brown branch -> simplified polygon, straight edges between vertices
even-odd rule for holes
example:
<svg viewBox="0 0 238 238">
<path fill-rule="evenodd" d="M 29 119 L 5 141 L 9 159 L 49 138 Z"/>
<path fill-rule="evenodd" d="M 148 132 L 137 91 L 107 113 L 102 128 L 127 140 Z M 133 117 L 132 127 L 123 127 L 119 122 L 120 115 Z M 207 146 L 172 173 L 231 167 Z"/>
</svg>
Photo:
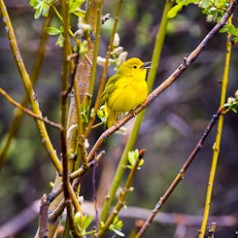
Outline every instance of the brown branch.
<svg viewBox="0 0 238 238">
<path fill-rule="evenodd" d="M 48 216 L 49 202 L 46 195 L 43 195 L 41 199 L 40 209 L 39 220 L 39 238 L 43 238 L 48 237 Z"/>
<path fill-rule="evenodd" d="M 144 155 L 145 151 L 145 149 L 141 149 L 139 153 L 139 155 L 129 173 L 125 186 L 122 190 L 119 196 L 119 198 L 113 210 L 107 219 L 104 224 L 99 231 L 97 235 L 97 237 L 102 237 L 105 233 L 106 231 L 109 227 L 116 215 L 119 214 L 120 210 L 125 206 L 126 206 L 126 197 L 128 193 L 129 192 L 133 181 L 136 173 L 140 164 L 140 162 Z"/>
<path fill-rule="evenodd" d="M 97 164 L 94 163 L 93 168 L 92 180 L 93 196 L 93 200 L 95 211 L 95 223 L 96 231 L 95 231 L 97 234 L 98 220 L 98 213 L 99 215 L 98 206 L 97 200 L 96 187 L 96 172 Z"/>
<path fill-rule="evenodd" d="M 39 210 L 40 202 L 41 201 L 37 200 L 35 201 L 22 211 L 17 214 L 14 214 L 14 217 L 13 217 L 0 226 L 0 237 L 11 237 L 15 236 L 25 227 L 30 223 L 39 215 Z"/>
<path fill-rule="evenodd" d="M 155 217 L 154 222 L 155 222 L 167 225 L 178 225 L 191 226 L 195 226 L 199 227 L 201 223 L 202 219 L 202 216 L 190 215 L 185 214 L 181 213 L 170 213 L 160 212 L 158 216 Z M 136 207 L 129 206 L 125 209 L 121 210 L 120 215 L 121 218 L 125 219 L 144 220 L 148 217 L 151 212 L 149 209 L 147 209 Z M 232 227 L 237 226 L 238 222 L 238 218 L 237 216 L 229 215 L 225 215 L 223 216 L 210 216 L 209 221 L 211 222 L 215 221 L 218 226 L 228 227 Z"/>
<path fill-rule="evenodd" d="M 57 221 L 60 217 L 64 211 L 64 210 L 66 206 L 65 202 L 64 201 L 63 199 L 58 205 L 53 212 L 50 213 L 49 218 L 49 223 L 53 223 Z"/>
<path fill-rule="evenodd" d="M 77 178 L 79 178 L 83 176 L 85 174 L 92 168 L 93 168 L 94 164 L 99 162 L 102 157 L 105 153 L 105 151 L 101 151 L 96 157 L 96 158 L 88 163 L 87 167 L 83 165 L 77 170 L 71 173 L 70 175 L 70 179 L 73 180 Z"/>
<path fill-rule="evenodd" d="M 70 29 L 69 1 L 61 0 L 61 5 L 63 21 L 64 33 L 63 31 L 64 40 L 62 60 L 62 74 L 61 97 L 61 125 L 63 129 L 61 132 L 61 147 L 63 171 L 62 176 L 63 187 L 64 197 L 64 201 L 66 205 L 67 213 L 67 219 L 69 222 L 70 229 L 72 233 L 73 237 L 79 237 L 74 220 L 74 215 L 71 196 L 70 195 L 70 183 L 68 174 L 69 172 L 69 160 L 67 151 L 66 134 L 67 113 L 68 111 L 68 94 L 66 93 L 68 89 L 69 76 L 70 72 L 70 62 L 68 59 L 68 55 L 70 55 L 71 48 L 70 41 L 69 33 L 68 29 Z"/>
<path fill-rule="evenodd" d="M 95 163 L 96 165 L 105 153 L 105 151 L 100 152 L 95 159 L 89 163 L 87 167 L 84 167 L 83 164 L 79 170 L 80 174 L 80 175 L 73 177 L 70 174 L 70 179 L 72 180 L 74 179 L 73 185 L 69 187 L 69 189 L 74 206 L 77 211 L 81 211 L 81 208 L 78 202 L 75 201 L 76 197 L 74 197 L 72 196 L 73 192 L 74 189 L 74 192 L 77 188 L 80 181 L 79 181 L 83 175 L 87 173 L 93 167 Z M 51 222 L 55 222 L 57 219 L 62 213 L 65 207 L 65 204 L 63 200 L 59 205 L 52 213 L 49 218 Z M 62 193 L 63 189 L 63 183 L 59 184 L 56 190 L 47 195 L 47 201 L 48 199 L 50 203 L 52 202 Z M 77 179 L 74 178 L 78 177 L 77 178 Z M 73 191 L 72 189 L 73 186 Z"/>
<path fill-rule="evenodd" d="M 96 142 L 90 152 L 87 159 L 89 161 L 93 159 L 94 155 L 99 148 L 110 135 L 112 134 L 128 121 L 144 109 L 151 103 L 164 91 L 181 76 L 186 69 L 190 66 L 193 61 L 195 61 L 202 51 L 206 46 L 208 43 L 220 29 L 226 22 L 229 17 L 233 12 L 235 9 L 237 5 L 237 0 L 234 0 L 227 10 L 227 11 L 221 19 L 205 37 L 197 47 L 190 53 L 188 57 L 185 57 L 183 61 L 173 73 L 159 86 L 149 94 L 145 102 L 139 106 L 132 112 L 131 112 L 126 116 L 117 122 L 117 124 L 108 129 L 103 133 L 101 135 Z"/>
<path fill-rule="evenodd" d="M 32 221 L 38 216 L 38 212 L 40 201 L 36 200 L 26 208 L 22 211 L 17 214 L 12 218 L 5 223 L 0 226 L 0 237 L 10 237 L 18 233 Z M 174 225 L 195 226 L 199 227 L 202 220 L 202 216 L 190 215 L 185 214 L 181 213 L 166 213 L 162 212 L 157 216 L 155 217 L 154 222 L 155 222 L 167 225 Z M 145 220 L 149 215 L 151 211 L 147 209 L 136 207 L 128 206 L 127 209 L 121 210 L 120 214 L 120 218 L 124 219 L 122 218 L 137 220 Z M 237 226 L 238 222 L 238 217 L 233 215 L 225 215 L 221 216 L 210 216 L 209 221 L 212 222 L 216 222 L 217 226 L 222 227 L 232 227 Z M 87 211 L 87 215 L 95 215 L 94 205 L 90 202 L 84 201 L 82 204 L 83 211 Z M 51 214 L 49 217 L 49 222 L 55 222 L 55 220 L 51 220 Z"/>
<path fill-rule="evenodd" d="M 60 130 L 62 130 L 62 128 L 60 124 L 56 123 L 51 121 L 46 118 L 44 118 L 39 115 L 34 113 L 30 110 L 26 108 L 19 103 L 14 100 L 6 91 L 1 88 L 0 89 L 0 94 L 1 94 L 14 106 L 21 110 L 29 116 L 34 118 L 35 119 L 43 121 L 49 125 Z"/>
<path fill-rule="evenodd" d="M 197 144 L 183 165 L 181 169 L 169 187 L 160 199 L 142 227 L 136 236 L 136 238 L 142 237 L 142 236 L 148 228 L 157 214 L 171 194 L 180 182 L 184 177 L 185 174 L 191 163 L 192 163 L 200 149 L 201 149 L 207 137 L 221 114 L 225 111 L 225 107 L 221 107 L 217 112 L 218 113 L 214 114 L 203 134 L 199 140 Z"/>
</svg>

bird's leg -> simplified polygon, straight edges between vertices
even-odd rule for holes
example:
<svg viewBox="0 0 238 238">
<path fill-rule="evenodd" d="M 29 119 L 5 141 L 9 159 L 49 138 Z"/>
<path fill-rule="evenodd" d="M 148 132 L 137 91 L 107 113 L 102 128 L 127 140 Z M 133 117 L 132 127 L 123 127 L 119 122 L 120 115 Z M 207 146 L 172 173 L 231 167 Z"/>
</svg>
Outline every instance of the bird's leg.
<svg viewBox="0 0 238 238">
<path fill-rule="evenodd" d="M 135 110 L 135 108 L 131 109 L 130 113 L 132 113 L 134 117 L 136 117 Z"/>
</svg>

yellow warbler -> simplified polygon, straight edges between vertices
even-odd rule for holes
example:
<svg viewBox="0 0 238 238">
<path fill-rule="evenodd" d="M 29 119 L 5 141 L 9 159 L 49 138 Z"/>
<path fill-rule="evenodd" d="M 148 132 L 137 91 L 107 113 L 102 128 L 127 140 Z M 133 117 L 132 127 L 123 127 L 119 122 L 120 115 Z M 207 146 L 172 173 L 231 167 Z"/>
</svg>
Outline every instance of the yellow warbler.
<svg viewBox="0 0 238 238">
<path fill-rule="evenodd" d="M 146 98 L 148 94 L 148 88 L 146 80 L 146 72 L 149 67 L 150 69 L 150 62 L 143 63 L 139 58 L 130 58 L 121 65 L 118 70 L 116 74 L 109 78 L 104 91 L 101 96 L 101 103 L 105 103 L 105 112 L 107 119 L 106 126 L 111 127 L 116 121 L 120 113 L 124 113 L 130 111 L 142 103 Z"/>
</svg>

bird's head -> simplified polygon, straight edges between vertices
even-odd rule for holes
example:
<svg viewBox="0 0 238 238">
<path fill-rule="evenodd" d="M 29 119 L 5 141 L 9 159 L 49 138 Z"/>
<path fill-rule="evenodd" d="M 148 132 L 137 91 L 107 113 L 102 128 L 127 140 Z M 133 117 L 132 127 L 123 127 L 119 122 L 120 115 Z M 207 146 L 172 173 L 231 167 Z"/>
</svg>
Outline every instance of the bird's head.
<svg viewBox="0 0 238 238">
<path fill-rule="evenodd" d="M 129 59 L 120 65 L 118 72 L 122 74 L 132 74 L 142 72 L 146 70 L 147 69 L 151 68 L 150 66 L 151 62 L 143 62 L 138 58 L 131 58 Z"/>
</svg>

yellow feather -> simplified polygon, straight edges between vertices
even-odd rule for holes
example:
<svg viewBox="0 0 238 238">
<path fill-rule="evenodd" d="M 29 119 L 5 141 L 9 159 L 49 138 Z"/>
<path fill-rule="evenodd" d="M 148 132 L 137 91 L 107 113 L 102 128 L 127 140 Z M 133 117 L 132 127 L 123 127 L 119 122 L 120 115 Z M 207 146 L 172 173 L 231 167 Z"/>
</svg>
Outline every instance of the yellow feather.
<svg viewBox="0 0 238 238">
<path fill-rule="evenodd" d="M 148 67 L 138 58 L 131 58 L 122 64 L 119 68 L 117 73 L 111 77 L 109 79 L 107 83 L 104 91 L 101 97 L 101 103 L 105 102 L 105 111 L 108 116 L 107 121 L 107 127 L 112 126 L 116 121 L 119 114 L 131 111 L 133 109 L 142 103 L 146 98 L 148 94 L 148 88 L 146 80 L 146 72 Z"/>
</svg>

